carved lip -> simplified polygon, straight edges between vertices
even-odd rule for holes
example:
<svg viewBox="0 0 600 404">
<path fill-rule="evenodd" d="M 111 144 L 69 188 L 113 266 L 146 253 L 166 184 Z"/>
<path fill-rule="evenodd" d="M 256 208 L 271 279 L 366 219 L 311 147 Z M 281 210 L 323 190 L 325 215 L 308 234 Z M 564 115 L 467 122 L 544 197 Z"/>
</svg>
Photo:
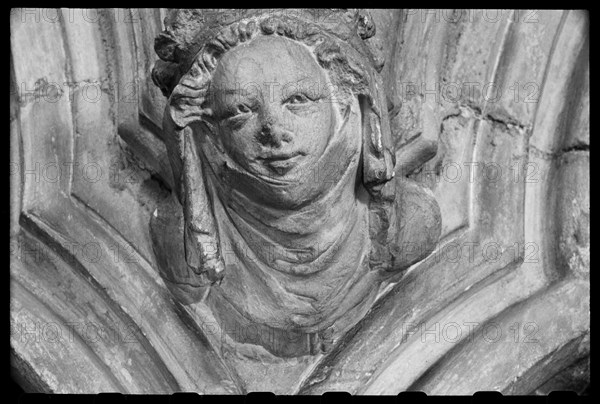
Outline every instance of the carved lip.
<svg viewBox="0 0 600 404">
<path fill-rule="evenodd" d="M 295 151 L 297 152 L 283 153 L 270 153 L 266 155 L 263 157 L 259 157 L 256 159 L 267 162 L 276 161 L 282 161 L 289 160 L 296 157 L 305 155 L 305 153 L 300 151 Z"/>
<path fill-rule="evenodd" d="M 294 152 L 290 153 L 277 153 L 270 154 L 264 157 L 258 157 L 257 160 L 261 161 L 265 165 L 273 171 L 280 175 L 284 174 L 294 167 L 301 158 L 305 156 L 305 153 L 301 152 Z"/>
</svg>

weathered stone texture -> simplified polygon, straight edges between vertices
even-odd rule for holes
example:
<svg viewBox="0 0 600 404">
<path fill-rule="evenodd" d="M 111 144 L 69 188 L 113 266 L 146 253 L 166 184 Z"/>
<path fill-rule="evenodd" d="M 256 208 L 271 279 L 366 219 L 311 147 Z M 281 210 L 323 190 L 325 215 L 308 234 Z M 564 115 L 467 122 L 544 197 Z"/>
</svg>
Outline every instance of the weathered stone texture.
<svg viewBox="0 0 600 404">
<path fill-rule="evenodd" d="M 340 390 L 356 394 L 391 394 L 416 389 L 431 394 L 470 394 L 478 390 L 497 390 L 506 394 L 545 393 L 564 386 L 581 391 L 589 387 L 589 273 L 590 269 L 589 98 L 589 15 L 584 11 L 518 10 L 369 10 L 377 33 L 367 40 L 376 61 L 385 61 L 381 74 L 397 160 L 396 177 L 406 177 L 431 191 L 441 211 L 441 238 L 433 254 L 384 284 L 372 308 L 324 354 L 282 360 L 251 344 L 236 344 L 214 327 L 217 322 L 205 304 L 184 305 L 160 275 L 149 226 L 153 213 L 181 181 L 168 156 L 162 115 L 168 102 L 150 76 L 155 62 L 154 38 L 162 31 L 166 10 L 60 10 L 64 18 L 52 21 L 47 10 L 17 10 L 11 13 L 11 360 L 14 377 L 29 391 L 88 393 L 111 391 L 127 393 L 166 393 L 192 390 L 201 393 L 241 393 L 257 390 L 309 394 Z"/>
</svg>

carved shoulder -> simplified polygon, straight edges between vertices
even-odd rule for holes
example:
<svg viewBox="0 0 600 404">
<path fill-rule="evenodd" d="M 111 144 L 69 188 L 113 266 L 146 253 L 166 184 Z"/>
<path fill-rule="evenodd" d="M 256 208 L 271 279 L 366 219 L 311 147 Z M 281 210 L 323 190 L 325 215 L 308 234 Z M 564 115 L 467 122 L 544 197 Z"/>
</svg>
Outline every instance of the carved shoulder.
<svg viewBox="0 0 600 404">
<path fill-rule="evenodd" d="M 150 221 L 150 232 L 153 248 L 157 261 L 159 271 L 169 290 L 181 301 L 185 304 L 190 304 L 201 300 L 209 288 L 210 283 L 204 274 L 197 274 L 186 264 L 184 247 L 184 220 L 182 207 L 173 194 L 160 202 Z"/>
<path fill-rule="evenodd" d="M 394 273 L 405 269 L 428 256 L 434 249 L 439 239 L 441 231 L 441 215 L 439 206 L 432 192 L 414 181 L 403 177 L 397 177 L 396 191 L 397 231 L 395 237 L 395 242 L 391 250 L 393 260 L 392 269 Z"/>
</svg>

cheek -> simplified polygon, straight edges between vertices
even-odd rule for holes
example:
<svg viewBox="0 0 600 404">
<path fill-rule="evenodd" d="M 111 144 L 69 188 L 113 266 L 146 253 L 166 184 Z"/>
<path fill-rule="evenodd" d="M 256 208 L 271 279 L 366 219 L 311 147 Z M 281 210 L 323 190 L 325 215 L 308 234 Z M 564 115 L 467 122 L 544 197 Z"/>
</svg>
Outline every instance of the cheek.
<svg viewBox="0 0 600 404">
<path fill-rule="evenodd" d="M 297 141 L 303 145 L 309 150 L 320 151 L 324 148 L 328 141 L 330 136 L 333 132 L 331 114 L 327 108 L 323 108 L 300 118 L 295 122 L 297 130 Z"/>
<path fill-rule="evenodd" d="M 220 127 L 218 132 L 222 139 L 223 145 L 228 154 L 236 159 L 238 162 L 244 160 L 253 160 L 259 150 L 258 143 L 254 135 L 257 125 L 254 119 L 249 120 L 251 121 L 237 127 L 233 127 L 228 125 L 224 125 Z"/>
</svg>

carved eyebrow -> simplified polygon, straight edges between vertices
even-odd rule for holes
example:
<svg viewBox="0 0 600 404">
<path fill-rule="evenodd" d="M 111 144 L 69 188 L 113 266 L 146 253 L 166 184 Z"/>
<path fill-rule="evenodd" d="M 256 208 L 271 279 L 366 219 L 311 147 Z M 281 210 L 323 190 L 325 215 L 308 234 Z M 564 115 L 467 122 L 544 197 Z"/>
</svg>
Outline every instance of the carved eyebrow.
<svg viewBox="0 0 600 404">
<path fill-rule="evenodd" d="M 305 95 L 310 99 L 314 100 L 316 98 L 322 93 L 323 89 L 323 82 L 320 80 L 315 80 L 315 78 L 307 75 L 295 81 L 291 81 L 283 85 L 282 90 L 281 96 L 282 100 L 286 100 L 290 97 L 296 94 L 301 93 Z M 307 83 L 306 82 L 307 80 L 311 80 Z"/>
<path fill-rule="evenodd" d="M 307 75 L 305 75 L 301 77 L 297 80 L 291 83 L 299 84 L 304 81 L 311 79 L 315 80 L 314 79 L 314 77 L 306 74 Z"/>
<path fill-rule="evenodd" d="M 250 82 L 242 85 L 243 84 L 237 83 L 233 83 L 233 87 L 225 85 L 221 86 L 217 86 L 211 85 L 210 91 L 216 94 L 229 95 L 235 95 L 240 94 L 245 95 L 249 94 L 256 93 L 257 87 L 260 92 L 260 88 L 257 83 Z"/>
<path fill-rule="evenodd" d="M 226 95 L 230 95 L 243 94 L 247 91 L 240 88 L 237 88 L 233 89 L 219 89 L 215 90 L 215 93 L 223 94 Z"/>
<path fill-rule="evenodd" d="M 210 93 L 214 96 L 235 95 L 247 95 L 248 91 L 240 88 L 231 89 L 229 88 L 222 89 L 224 88 L 219 88 L 217 89 L 213 89 Z"/>
<path fill-rule="evenodd" d="M 211 102 L 218 102 L 216 101 L 224 102 L 229 104 L 233 101 L 229 98 L 225 99 L 224 97 L 230 96 L 234 96 L 240 100 L 251 100 L 255 101 L 259 99 L 262 95 L 260 94 L 256 95 L 256 91 L 251 91 L 250 89 L 238 88 L 222 88 L 214 89 L 210 92 Z"/>
</svg>

